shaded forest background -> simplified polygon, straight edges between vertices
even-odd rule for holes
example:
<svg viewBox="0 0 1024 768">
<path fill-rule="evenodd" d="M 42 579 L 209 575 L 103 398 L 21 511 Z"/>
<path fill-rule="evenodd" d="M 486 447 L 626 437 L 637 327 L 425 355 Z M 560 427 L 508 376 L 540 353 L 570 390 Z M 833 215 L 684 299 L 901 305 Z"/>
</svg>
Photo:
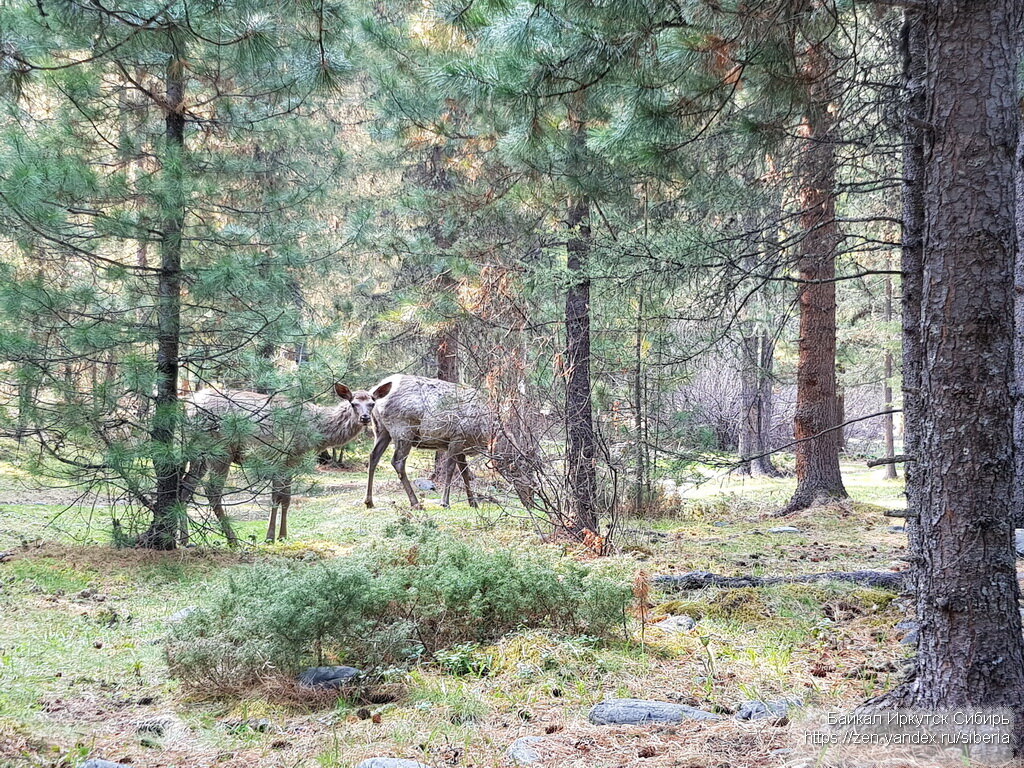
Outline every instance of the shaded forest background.
<svg viewBox="0 0 1024 768">
<path fill-rule="evenodd" d="M 4 433 L 18 438 L 42 474 L 100 490 L 141 513 L 123 521 L 152 544 L 168 547 L 190 449 L 181 414 L 182 398 L 207 384 L 327 400 L 334 380 L 361 387 L 399 371 L 484 386 L 498 407 L 514 409 L 559 468 L 546 481 L 552 506 L 597 528 L 597 516 L 657 503 L 659 479 L 692 480 L 698 463 L 755 474 L 794 470 L 771 451 L 793 448 L 795 415 L 799 474 L 824 461 L 795 501 L 806 506 L 818 492 L 843 496 L 837 454 L 893 455 L 893 415 L 863 418 L 899 408 L 899 270 L 901 119 L 900 12 L 882 7 L 782 0 L 751 5 L 571 2 L 506 4 L 176 3 L 123 8 L 68 1 L 5 7 L 0 213 L 7 236 L 0 279 Z M 825 315 L 801 318 L 801 295 Z"/>
</svg>

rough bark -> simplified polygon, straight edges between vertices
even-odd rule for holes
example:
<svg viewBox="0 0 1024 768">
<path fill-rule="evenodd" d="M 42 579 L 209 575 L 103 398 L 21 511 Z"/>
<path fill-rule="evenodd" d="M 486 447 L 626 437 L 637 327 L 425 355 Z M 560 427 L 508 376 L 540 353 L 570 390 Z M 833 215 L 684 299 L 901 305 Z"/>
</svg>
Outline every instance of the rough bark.
<svg viewBox="0 0 1024 768">
<path fill-rule="evenodd" d="M 920 11 L 908 10 L 904 14 L 902 36 L 904 101 L 902 105 L 903 155 L 902 209 L 903 231 L 901 254 L 902 387 L 903 397 L 904 454 L 912 458 L 919 450 L 917 440 L 921 427 L 922 414 L 920 384 L 923 355 L 920 335 L 921 302 L 923 274 L 924 210 L 924 127 L 926 116 L 924 29 Z M 919 530 L 915 512 L 919 507 L 920 472 L 911 460 L 904 469 L 907 507 L 915 516 L 907 525 L 908 540 L 912 551 L 917 544 Z"/>
<path fill-rule="evenodd" d="M 1014 422 L 1015 476 L 1013 501 L 1014 503 L 1014 524 L 1016 528 L 1024 528 L 1024 259 L 1020 254 L 1024 253 L 1024 120 L 1019 128 L 1019 137 L 1015 168 L 1016 176 L 1016 204 L 1017 256 L 1014 266 L 1014 323 L 1015 327 L 1014 348 L 1014 395 L 1015 399 Z"/>
<path fill-rule="evenodd" d="M 803 71 L 807 92 L 807 104 L 803 127 L 804 143 L 800 153 L 798 172 L 802 232 L 798 269 L 801 282 L 799 290 L 800 324 L 797 375 L 797 397 L 795 421 L 796 457 L 797 488 L 785 512 L 791 512 L 812 506 L 823 498 L 845 498 L 847 494 L 842 481 L 839 462 L 840 436 L 835 427 L 839 422 L 836 368 L 836 318 L 835 263 L 838 244 L 838 231 L 835 216 L 836 194 L 836 130 L 831 93 L 835 62 L 826 42 L 810 44 L 803 54 Z"/>
<path fill-rule="evenodd" d="M 917 532 L 911 539 L 915 568 L 917 618 L 920 625 L 916 679 L 891 699 L 924 707 L 1003 706 L 1024 714 L 1024 651 L 1016 576 L 1011 495 L 1014 477 L 1012 376 L 1013 372 L 1013 272 L 1016 247 L 1014 162 L 1018 137 L 1017 70 L 1022 0 L 948 0 L 921 8 L 926 125 L 923 152 L 923 269 L 919 327 L 907 329 L 919 338 L 921 367 L 913 444 L 910 499 L 918 509 Z"/>
<path fill-rule="evenodd" d="M 893 354 L 887 349 L 884 354 L 883 365 L 883 385 L 882 390 L 884 411 L 891 411 L 893 407 L 893 400 L 892 377 L 894 373 Z M 886 413 L 883 417 L 883 424 L 885 451 L 885 458 L 892 460 L 895 456 L 894 413 Z M 885 287 L 885 305 L 884 318 L 887 324 L 893 320 L 893 288 L 891 276 L 887 276 Z M 885 479 L 893 480 L 897 478 L 895 462 L 885 463 Z"/>
<path fill-rule="evenodd" d="M 578 538 L 587 530 L 597 532 L 596 471 L 596 436 L 593 419 L 591 395 L 591 377 L 590 280 L 588 268 L 591 235 L 590 222 L 590 202 L 585 195 L 580 194 L 569 200 L 565 224 L 568 231 L 567 254 L 568 283 L 565 308 L 566 345 L 565 362 L 566 400 L 566 509 L 557 525 L 569 534 Z M 573 127 L 573 149 L 578 164 L 585 149 L 585 120 L 578 96 L 569 112 Z"/>
<path fill-rule="evenodd" d="M 165 202 L 160 255 L 161 260 L 157 280 L 157 387 L 151 431 L 154 453 L 153 465 L 156 477 L 156 491 L 153 503 L 151 525 L 138 540 L 141 546 L 159 549 L 174 549 L 182 508 L 182 482 L 185 470 L 177 456 L 176 440 L 180 421 L 178 394 L 181 304 L 181 272 L 182 240 L 185 212 L 183 173 L 185 124 L 184 104 L 185 90 L 184 58 L 175 52 L 168 63 L 166 77 L 165 155 L 163 159 L 163 171 L 167 184 L 168 198 Z"/>
</svg>

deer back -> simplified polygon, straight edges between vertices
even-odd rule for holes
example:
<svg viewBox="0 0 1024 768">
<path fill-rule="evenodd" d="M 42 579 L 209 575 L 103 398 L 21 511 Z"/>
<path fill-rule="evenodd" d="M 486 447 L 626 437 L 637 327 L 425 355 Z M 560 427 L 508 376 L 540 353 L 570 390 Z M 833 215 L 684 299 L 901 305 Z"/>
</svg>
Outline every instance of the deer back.
<svg viewBox="0 0 1024 768">
<path fill-rule="evenodd" d="M 376 429 L 384 428 L 395 440 L 409 441 L 414 447 L 442 450 L 456 443 L 468 454 L 486 450 L 494 429 L 494 414 L 479 391 L 472 388 L 430 378 L 401 375 L 387 378 L 382 384 L 392 381 L 392 391 L 377 404 L 373 417 Z"/>
</svg>

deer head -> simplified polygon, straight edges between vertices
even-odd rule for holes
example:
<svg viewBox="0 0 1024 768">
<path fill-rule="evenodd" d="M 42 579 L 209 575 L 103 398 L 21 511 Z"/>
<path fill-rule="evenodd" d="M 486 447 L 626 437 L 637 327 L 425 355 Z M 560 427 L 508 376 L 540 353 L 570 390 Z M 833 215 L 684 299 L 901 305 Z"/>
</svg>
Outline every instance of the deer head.
<svg viewBox="0 0 1024 768">
<path fill-rule="evenodd" d="M 341 383 L 335 383 L 335 391 L 338 397 L 349 402 L 357 421 L 364 426 L 370 424 L 372 411 L 376 400 L 386 395 L 391 386 L 379 387 L 372 393 L 365 390 L 352 391 L 349 387 Z"/>
</svg>

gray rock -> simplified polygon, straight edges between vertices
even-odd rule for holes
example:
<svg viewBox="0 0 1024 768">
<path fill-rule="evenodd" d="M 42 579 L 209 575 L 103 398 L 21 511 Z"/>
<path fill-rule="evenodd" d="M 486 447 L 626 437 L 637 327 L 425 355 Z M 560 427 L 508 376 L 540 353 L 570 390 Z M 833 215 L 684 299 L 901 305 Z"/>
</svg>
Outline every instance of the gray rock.
<svg viewBox="0 0 1024 768">
<path fill-rule="evenodd" d="M 677 723 L 687 720 L 722 720 L 722 716 L 686 705 L 667 702 L 632 699 L 609 699 L 594 706 L 589 715 L 590 722 L 596 725 L 626 725 L 650 723 Z"/>
<path fill-rule="evenodd" d="M 780 718 L 786 716 L 791 707 L 802 706 L 802 702 L 794 699 L 780 699 L 766 701 L 758 700 L 745 701 L 741 703 L 735 715 L 736 719 L 743 720 L 758 720 L 772 718 Z"/>
<path fill-rule="evenodd" d="M 793 534 L 802 533 L 801 529 L 793 526 L 780 526 L 778 527 L 770 528 L 767 533 L 776 534 Z"/>
<path fill-rule="evenodd" d="M 687 615 L 672 615 L 663 620 L 652 625 L 666 632 L 678 633 L 690 631 L 696 626 L 696 621 L 691 617 Z"/>
<path fill-rule="evenodd" d="M 917 647 L 919 636 L 919 629 L 913 629 L 904 636 L 900 641 L 901 645 Z"/>
<path fill-rule="evenodd" d="M 414 760 L 384 757 L 376 757 L 365 760 L 358 764 L 356 768 L 431 768 L 431 766 Z"/>
<path fill-rule="evenodd" d="M 92 758 L 80 764 L 78 768 L 131 768 L 125 764 L 114 762 L 96 758 Z"/>
<path fill-rule="evenodd" d="M 1015 529 L 1015 545 L 1018 557 L 1024 557 L 1024 529 Z"/>
<path fill-rule="evenodd" d="M 300 674 L 298 679 L 300 684 L 306 687 L 322 689 L 331 689 L 338 688 L 352 681 L 362 674 L 361 670 L 348 666 L 324 666 L 308 668 Z"/>
<path fill-rule="evenodd" d="M 506 758 L 511 762 L 517 765 L 529 765 L 540 761 L 543 757 L 535 748 L 546 741 L 543 737 L 537 736 L 526 736 L 515 740 L 506 751 Z"/>
<path fill-rule="evenodd" d="M 712 521 L 712 526 L 717 527 L 728 527 L 729 523 L 728 523 L 724 521 L 714 521 L 713 523 Z"/>
<path fill-rule="evenodd" d="M 901 525 L 894 525 L 887 528 L 888 532 L 893 533 L 905 533 L 905 527 Z"/>
<path fill-rule="evenodd" d="M 198 608 L 194 606 L 188 606 L 176 612 L 168 617 L 167 621 L 171 623 L 180 623 L 186 619 L 198 610 Z"/>
<path fill-rule="evenodd" d="M 413 486 L 417 489 L 423 491 L 432 491 L 436 490 L 436 486 L 434 482 L 427 478 L 417 478 L 412 481 Z"/>
</svg>

